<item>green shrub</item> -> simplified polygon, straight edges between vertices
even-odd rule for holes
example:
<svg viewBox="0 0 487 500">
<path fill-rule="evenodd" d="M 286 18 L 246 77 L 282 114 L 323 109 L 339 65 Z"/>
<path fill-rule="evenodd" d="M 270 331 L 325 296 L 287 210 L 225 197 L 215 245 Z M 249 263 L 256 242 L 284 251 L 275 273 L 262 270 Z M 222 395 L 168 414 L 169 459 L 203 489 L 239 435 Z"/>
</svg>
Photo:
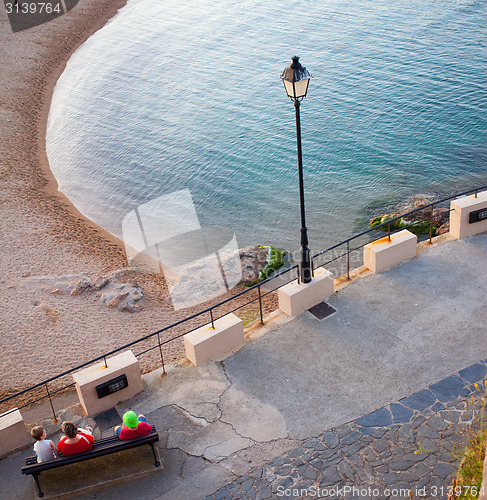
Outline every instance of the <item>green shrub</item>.
<svg viewBox="0 0 487 500">
<path fill-rule="evenodd" d="M 263 281 L 269 277 L 274 271 L 278 269 L 284 265 L 284 257 L 286 256 L 286 252 L 282 250 L 277 249 L 273 247 L 269 247 L 265 245 L 255 245 L 261 247 L 265 247 L 270 248 L 270 253 L 269 262 L 266 266 L 261 272 L 258 279 L 251 283 L 245 286 L 251 287 Z"/>
<path fill-rule="evenodd" d="M 418 236 L 424 234 L 429 234 L 430 229 L 430 225 L 429 221 L 405 221 L 402 217 L 390 223 L 390 230 L 393 231 L 404 229 L 407 229 L 414 234 Z M 369 223 L 370 227 L 375 227 L 381 224 L 386 223 L 390 220 L 394 219 L 397 215 L 391 214 L 392 215 L 378 216 L 372 219 Z M 437 226 L 432 226 L 432 236 L 436 236 L 437 230 Z M 380 227 L 381 231 L 388 231 L 388 224 Z"/>
</svg>

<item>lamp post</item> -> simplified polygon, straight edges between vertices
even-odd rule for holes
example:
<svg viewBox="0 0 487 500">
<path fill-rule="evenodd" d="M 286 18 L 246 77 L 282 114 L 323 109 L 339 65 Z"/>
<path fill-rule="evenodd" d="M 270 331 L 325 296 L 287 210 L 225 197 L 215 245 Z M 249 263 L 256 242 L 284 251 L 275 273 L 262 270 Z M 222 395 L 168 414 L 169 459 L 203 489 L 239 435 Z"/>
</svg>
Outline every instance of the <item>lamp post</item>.
<svg viewBox="0 0 487 500">
<path fill-rule="evenodd" d="M 301 252 L 300 279 L 302 283 L 309 283 L 312 279 L 310 250 L 308 247 L 307 229 L 305 221 L 305 212 L 304 189 L 302 159 L 301 133 L 300 116 L 300 101 L 306 96 L 311 74 L 299 62 L 299 57 L 296 56 L 292 58 L 292 63 L 289 67 L 285 68 L 280 78 L 282 79 L 288 96 L 294 101 L 296 120 L 297 147 L 298 157 L 299 187 L 301 215 Z"/>
</svg>

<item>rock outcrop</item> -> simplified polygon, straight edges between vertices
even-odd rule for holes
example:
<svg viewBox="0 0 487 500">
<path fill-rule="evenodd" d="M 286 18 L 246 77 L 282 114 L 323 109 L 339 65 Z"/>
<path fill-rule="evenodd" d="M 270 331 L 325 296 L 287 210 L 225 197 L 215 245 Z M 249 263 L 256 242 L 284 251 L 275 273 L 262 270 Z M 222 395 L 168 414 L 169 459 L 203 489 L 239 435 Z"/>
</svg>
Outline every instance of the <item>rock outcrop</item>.
<svg viewBox="0 0 487 500">
<path fill-rule="evenodd" d="M 413 232 L 417 234 L 425 233 L 429 233 L 430 218 L 432 218 L 433 225 L 435 229 L 432 236 L 445 233 L 449 231 L 449 218 L 450 210 L 445 207 L 440 207 L 434 208 L 428 207 L 423 210 L 419 210 L 409 215 L 404 215 L 398 220 L 391 224 L 391 229 L 409 228 Z M 393 219 L 413 210 L 417 209 L 434 202 L 438 198 L 434 195 L 418 194 L 414 198 L 391 209 L 389 213 L 380 215 L 369 222 L 372 227 Z"/>
<path fill-rule="evenodd" d="M 76 296 L 86 294 L 94 294 L 101 303 L 110 308 L 116 308 L 121 311 L 136 312 L 143 310 L 143 292 L 136 282 L 130 279 L 131 269 L 122 269 L 105 276 L 99 276 L 93 281 L 85 274 L 65 275 L 58 277 L 30 277 L 25 280 L 27 288 L 53 294 Z M 269 262 L 270 254 L 270 247 L 256 246 L 252 246 L 232 252 L 227 252 L 220 255 L 222 269 L 227 277 L 235 266 L 235 262 L 241 265 L 241 275 L 240 283 L 247 284 L 255 282 Z M 193 278 L 199 274 L 208 273 L 207 269 L 194 265 L 189 269 L 189 275 Z M 181 292 L 189 298 L 194 291 L 194 279 L 190 279 L 186 287 Z M 240 269 L 233 271 L 236 276 L 235 283 L 240 279 Z M 209 281 L 211 287 L 211 274 Z M 216 270 L 221 274 L 221 269 Z"/>
<path fill-rule="evenodd" d="M 111 308 L 115 307 L 122 311 L 137 312 L 143 309 L 143 305 L 142 301 L 143 295 L 142 290 L 137 284 L 129 283 L 117 282 L 125 273 L 118 271 L 109 276 L 102 276 L 97 278 L 94 282 L 87 276 L 82 274 L 76 275 L 66 275 L 59 277 L 30 277 L 26 283 L 27 288 L 41 291 L 53 294 L 74 296 L 78 295 L 94 293 L 99 299 L 101 303 Z"/>
</svg>

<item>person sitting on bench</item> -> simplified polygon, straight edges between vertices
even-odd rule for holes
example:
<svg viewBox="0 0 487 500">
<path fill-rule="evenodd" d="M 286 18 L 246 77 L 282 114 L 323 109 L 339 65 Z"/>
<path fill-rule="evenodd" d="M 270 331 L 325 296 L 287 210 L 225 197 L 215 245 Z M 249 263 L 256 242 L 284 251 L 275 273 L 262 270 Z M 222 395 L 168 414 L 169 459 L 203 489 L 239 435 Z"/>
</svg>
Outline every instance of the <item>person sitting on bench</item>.
<svg viewBox="0 0 487 500">
<path fill-rule="evenodd" d="M 70 422 L 62 422 L 61 429 L 64 434 L 58 444 L 58 451 L 64 456 L 68 456 L 92 449 L 93 447 L 94 439 L 92 435 L 93 430 L 90 426 L 85 429 L 78 429 L 74 423 Z"/>
<path fill-rule="evenodd" d="M 122 440 L 129 440 L 133 438 L 147 435 L 152 432 L 152 426 L 147 423 L 145 416 L 141 414 L 137 416 L 134 411 L 127 411 L 123 416 L 123 425 L 114 427 L 115 434 Z"/>
</svg>

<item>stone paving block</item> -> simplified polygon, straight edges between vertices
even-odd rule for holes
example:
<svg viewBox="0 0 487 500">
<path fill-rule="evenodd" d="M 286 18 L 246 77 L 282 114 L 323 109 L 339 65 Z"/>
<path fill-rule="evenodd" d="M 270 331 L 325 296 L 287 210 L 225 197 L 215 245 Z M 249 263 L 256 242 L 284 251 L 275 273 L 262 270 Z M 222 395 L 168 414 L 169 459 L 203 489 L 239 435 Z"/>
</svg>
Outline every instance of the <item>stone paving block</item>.
<svg viewBox="0 0 487 500">
<path fill-rule="evenodd" d="M 272 490 L 271 486 L 267 486 L 267 487 L 259 491 L 256 496 L 256 500 L 264 500 L 272 497 Z"/>
<path fill-rule="evenodd" d="M 362 437 L 360 439 L 360 443 L 364 445 L 365 446 L 369 444 L 373 441 L 373 438 L 371 436 L 367 435 L 362 435 Z"/>
<path fill-rule="evenodd" d="M 225 487 L 223 488 L 222 488 L 215 493 L 214 498 L 216 500 L 222 500 L 230 493 L 228 489 Z"/>
<path fill-rule="evenodd" d="M 368 437 L 373 435 L 373 434 L 377 429 L 374 427 L 362 427 L 361 426 L 360 431 L 363 435 Z"/>
<path fill-rule="evenodd" d="M 399 438 L 399 434 L 397 430 L 389 428 L 384 436 L 392 442 L 395 443 L 397 443 Z"/>
<path fill-rule="evenodd" d="M 424 450 L 428 453 L 436 452 L 440 451 L 437 445 L 435 440 L 431 439 L 423 438 L 422 439 L 418 439 L 418 443 L 420 442 Z"/>
<path fill-rule="evenodd" d="M 342 447 L 341 448 L 341 452 L 348 458 L 349 458 L 355 455 L 361 450 L 363 449 L 364 445 L 359 441 L 360 442 L 355 442 L 354 444 Z"/>
<path fill-rule="evenodd" d="M 396 473 L 392 472 L 388 472 L 388 473 L 383 474 L 383 478 L 384 484 L 385 486 L 389 486 L 393 485 L 399 481 L 399 479 Z"/>
<path fill-rule="evenodd" d="M 284 490 L 293 484 L 293 482 L 292 478 L 288 477 L 282 477 L 284 478 L 279 478 L 274 484 L 274 485 L 277 490 L 277 487 L 282 487 Z"/>
<path fill-rule="evenodd" d="M 407 470 L 411 467 L 413 466 L 413 462 L 408 460 L 405 460 L 401 458 L 392 458 L 392 459 L 387 462 L 387 463 L 392 471 L 403 471 Z"/>
<path fill-rule="evenodd" d="M 290 458 L 293 458 L 298 457 L 304 454 L 307 451 L 303 446 L 296 448 L 287 452 L 287 456 Z"/>
<path fill-rule="evenodd" d="M 355 422 L 360 425 L 366 427 L 383 427 L 392 424 L 392 417 L 391 413 L 388 408 L 381 408 L 367 415 L 356 420 Z"/>
<path fill-rule="evenodd" d="M 340 427 L 336 430 L 336 434 L 337 436 L 340 440 L 352 432 L 352 430 L 349 424 L 347 424 Z"/>
<path fill-rule="evenodd" d="M 304 472 L 303 475 L 304 478 L 312 480 L 316 480 L 316 479 L 318 476 L 318 471 L 316 468 L 309 466 L 308 466 Z"/>
<path fill-rule="evenodd" d="M 265 479 L 260 479 L 255 482 L 254 485 L 257 491 L 259 491 L 265 488 L 269 485 L 269 482 Z"/>
<path fill-rule="evenodd" d="M 422 415 L 418 415 L 418 416 L 414 418 L 415 419 L 411 422 L 411 426 L 415 429 L 424 422 L 426 421 L 426 418 Z"/>
<path fill-rule="evenodd" d="M 459 376 L 452 376 L 444 379 L 434 384 L 429 387 L 430 391 L 436 396 L 439 401 L 444 402 L 448 402 L 453 400 L 458 397 L 459 393 L 464 387 L 464 383 Z"/>
<path fill-rule="evenodd" d="M 393 423 L 402 423 L 409 422 L 414 413 L 413 410 L 399 403 L 394 403 L 390 405 L 390 409 L 392 413 L 393 417 Z"/>
<path fill-rule="evenodd" d="M 444 479 L 451 474 L 452 474 L 456 471 L 456 467 L 453 465 L 449 463 L 438 463 L 434 468 L 432 473 L 436 475 L 443 479 Z"/>
<path fill-rule="evenodd" d="M 323 443 L 327 445 L 330 448 L 334 448 L 339 445 L 339 440 L 337 436 L 333 433 L 331 432 L 327 432 L 323 434 L 322 439 Z"/>
<path fill-rule="evenodd" d="M 371 435 L 371 437 L 375 438 L 379 438 L 383 437 L 386 433 L 387 432 L 387 428 L 375 428 Z"/>
<path fill-rule="evenodd" d="M 303 443 L 303 447 L 307 448 L 311 448 L 315 449 L 320 443 L 320 442 L 318 438 L 313 438 Z"/>
<path fill-rule="evenodd" d="M 445 420 L 441 418 L 436 415 L 434 415 L 428 419 L 428 425 L 434 429 L 438 431 L 442 431 L 448 429 L 449 425 Z"/>
<path fill-rule="evenodd" d="M 411 396 L 398 400 L 400 401 L 398 402 L 414 410 L 417 410 L 421 412 L 435 403 L 437 398 L 435 396 L 429 389 L 423 389 L 425 390 L 419 391 Z"/>
<path fill-rule="evenodd" d="M 343 479 L 336 466 L 332 466 L 334 467 L 329 467 L 322 471 L 320 485 L 323 486 L 332 486 L 339 482 L 343 480 Z"/>
<path fill-rule="evenodd" d="M 386 438 L 382 438 L 374 441 L 373 444 L 374 449 L 379 453 L 390 450 L 390 446 L 389 442 Z"/>
<path fill-rule="evenodd" d="M 341 443 L 342 446 L 346 446 L 354 443 L 362 437 L 361 433 L 357 431 L 354 431 L 342 438 Z"/>
<path fill-rule="evenodd" d="M 355 476 L 355 470 L 349 462 L 345 460 L 343 460 L 339 465 L 338 467 L 340 472 L 344 478 L 350 480 L 348 481 L 353 481 Z"/>
<path fill-rule="evenodd" d="M 280 476 L 286 476 L 290 474 L 293 469 L 292 468 L 290 465 L 280 465 L 282 466 L 277 466 L 274 471 L 275 473 L 276 474 Z"/>
<path fill-rule="evenodd" d="M 439 438 L 439 432 L 436 430 L 432 428 L 426 423 L 423 424 L 417 428 L 418 440 L 425 439 L 423 438 L 435 439 Z"/>
<path fill-rule="evenodd" d="M 329 459 L 335 455 L 336 455 L 337 451 L 333 449 L 326 449 L 321 452 L 319 456 L 326 462 Z"/>
<path fill-rule="evenodd" d="M 444 408 L 444 404 L 440 402 L 436 402 L 431 408 L 431 409 L 433 412 L 437 412 L 443 409 Z"/>
<path fill-rule="evenodd" d="M 399 429 L 398 430 L 398 438 L 400 442 L 409 443 L 415 443 L 417 439 L 417 434 L 415 430 L 409 424 L 405 424 Z"/>
</svg>

